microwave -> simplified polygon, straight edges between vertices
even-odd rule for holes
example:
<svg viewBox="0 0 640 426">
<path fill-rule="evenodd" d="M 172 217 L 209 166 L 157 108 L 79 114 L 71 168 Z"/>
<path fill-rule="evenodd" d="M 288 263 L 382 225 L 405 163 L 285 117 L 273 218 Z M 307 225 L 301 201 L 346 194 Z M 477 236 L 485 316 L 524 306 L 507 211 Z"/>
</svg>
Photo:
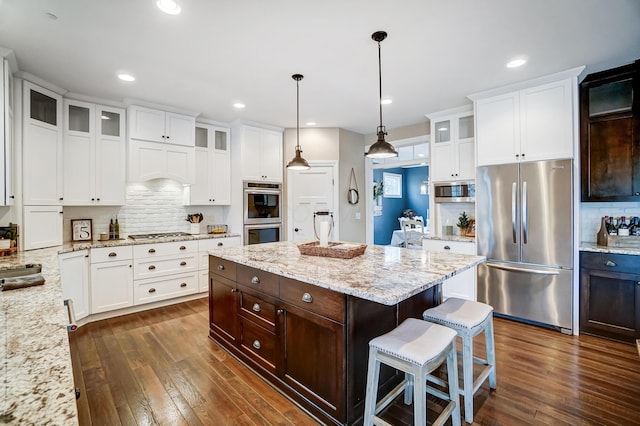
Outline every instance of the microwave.
<svg viewBox="0 0 640 426">
<path fill-rule="evenodd" d="M 434 201 L 438 203 L 455 202 L 475 202 L 475 182 L 460 182 L 434 183 Z"/>
</svg>

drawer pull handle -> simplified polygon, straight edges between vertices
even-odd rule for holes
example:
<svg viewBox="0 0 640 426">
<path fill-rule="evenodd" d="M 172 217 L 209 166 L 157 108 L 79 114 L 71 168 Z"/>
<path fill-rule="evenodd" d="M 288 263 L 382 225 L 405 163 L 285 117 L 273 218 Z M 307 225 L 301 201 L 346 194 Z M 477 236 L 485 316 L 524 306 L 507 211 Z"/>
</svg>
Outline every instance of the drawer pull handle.
<svg viewBox="0 0 640 426">
<path fill-rule="evenodd" d="M 154 270 L 157 268 L 153 265 L 151 265 L 147 268 L 150 270 Z"/>
<path fill-rule="evenodd" d="M 252 346 L 257 350 L 261 349 L 261 342 L 260 344 L 259 340 L 256 340 L 254 341 Z"/>
<path fill-rule="evenodd" d="M 157 251 L 153 248 L 150 248 L 148 251 L 148 253 L 154 253 Z"/>
<path fill-rule="evenodd" d="M 184 251 L 182 250 L 186 250 L 186 247 L 184 246 L 180 246 L 179 250 Z"/>
<path fill-rule="evenodd" d="M 117 253 L 113 252 L 111 252 L 107 255 L 110 257 L 116 257 L 117 255 Z"/>
<path fill-rule="evenodd" d="M 221 271 L 225 269 L 224 265 L 218 265 L 217 269 Z"/>
<path fill-rule="evenodd" d="M 610 260 L 608 260 L 603 264 L 608 267 L 614 267 L 618 265 L 614 262 Z"/>
<path fill-rule="evenodd" d="M 251 279 L 251 283 L 254 284 L 259 284 L 260 282 L 260 281 L 259 277 L 255 276 Z"/>
<path fill-rule="evenodd" d="M 186 266 L 187 264 L 187 262 L 186 261 L 182 261 L 180 264 L 180 266 Z"/>
<path fill-rule="evenodd" d="M 224 244 L 222 242 L 218 242 L 217 245 L 218 247 L 222 247 Z"/>
<path fill-rule="evenodd" d="M 183 288 L 187 286 L 187 283 L 184 282 L 180 284 L 180 287 Z"/>
<path fill-rule="evenodd" d="M 256 312 L 260 312 L 261 310 L 261 308 L 259 304 L 257 303 L 255 303 L 252 308 L 253 311 Z"/>
<path fill-rule="evenodd" d="M 444 246 L 444 250 L 450 250 L 450 246 L 446 245 Z"/>
<path fill-rule="evenodd" d="M 279 309 L 275 312 L 279 315 L 280 315 L 284 314 L 284 310 L 280 309 Z"/>
<path fill-rule="evenodd" d="M 148 293 L 152 293 L 156 292 L 156 289 L 154 288 L 150 288 L 148 291 Z"/>
<path fill-rule="evenodd" d="M 307 303 L 311 303 L 313 302 L 313 298 L 311 294 L 307 293 L 304 293 L 302 296 L 302 301 Z"/>
</svg>

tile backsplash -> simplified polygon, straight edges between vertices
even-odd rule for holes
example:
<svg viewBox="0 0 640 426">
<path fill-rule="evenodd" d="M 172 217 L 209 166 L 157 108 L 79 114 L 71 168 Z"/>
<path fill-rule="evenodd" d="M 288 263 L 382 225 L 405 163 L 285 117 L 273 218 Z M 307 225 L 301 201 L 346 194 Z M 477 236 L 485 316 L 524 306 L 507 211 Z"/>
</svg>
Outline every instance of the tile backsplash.
<svg viewBox="0 0 640 426">
<path fill-rule="evenodd" d="M 580 241 L 585 242 L 596 242 L 596 235 L 600 227 L 601 219 L 604 216 L 612 216 L 616 217 L 621 216 L 640 216 L 640 202 L 616 202 L 614 203 L 602 202 L 596 203 L 580 203 Z"/>
<path fill-rule="evenodd" d="M 219 206 L 183 206 L 184 194 L 185 190 L 182 184 L 172 180 L 164 179 L 155 179 L 144 183 L 127 185 L 125 206 L 101 207 L 64 207 L 64 241 L 70 241 L 70 219 L 87 218 L 92 219 L 94 240 L 103 232 L 108 232 L 110 219 L 117 217 L 120 225 L 120 237 L 125 238 L 130 234 L 161 232 L 189 232 L 190 224 L 186 220 L 187 214 L 202 213 L 204 217 L 202 232 L 206 232 L 206 224 L 225 223 L 226 211 L 225 207 Z"/>
</svg>

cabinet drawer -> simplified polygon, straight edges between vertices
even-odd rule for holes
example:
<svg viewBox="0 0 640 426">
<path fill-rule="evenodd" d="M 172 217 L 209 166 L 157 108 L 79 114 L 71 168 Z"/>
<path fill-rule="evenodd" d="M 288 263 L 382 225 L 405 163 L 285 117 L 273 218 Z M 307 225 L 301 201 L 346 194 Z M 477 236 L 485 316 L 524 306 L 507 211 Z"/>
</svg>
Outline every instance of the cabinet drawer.
<svg viewBox="0 0 640 426">
<path fill-rule="evenodd" d="M 280 298 L 284 301 L 342 323 L 344 323 L 345 307 L 345 295 L 324 288 L 283 277 L 280 282 Z"/>
<path fill-rule="evenodd" d="M 134 259 L 134 279 L 136 280 L 172 274 L 185 273 L 192 272 L 197 270 L 197 255 L 195 254 L 189 256 L 171 257 L 152 259 Z"/>
<path fill-rule="evenodd" d="M 585 252 L 580 252 L 580 268 L 617 272 L 640 274 L 640 256 L 629 255 Z"/>
<path fill-rule="evenodd" d="M 152 243 L 149 244 L 135 245 L 133 251 L 135 258 L 151 258 L 172 255 L 178 255 L 190 253 L 196 253 L 198 250 L 198 246 L 197 241 L 180 241 L 176 242 Z"/>
<path fill-rule="evenodd" d="M 162 278 L 156 278 L 145 280 L 141 280 L 134 283 L 134 305 L 136 305 L 173 298 L 198 292 L 198 277 L 196 273 Z"/>
<path fill-rule="evenodd" d="M 446 252 L 462 254 L 476 255 L 476 248 L 474 243 L 470 242 L 450 241 L 430 239 L 423 239 L 423 250 L 427 251 Z"/>
<path fill-rule="evenodd" d="M 223 237 L 219 238 L 215 238 L 198 240 L 198 249 L 200 252 L 219 248 L 237 247 L 240 246 L 240 237 Z"/>
<path fill-rule="evenodd" d="M 240 326 L 240 346 L 242 351 L 246 353 L 257 362 L 269 370 L 275 373 L 276 349 L 276 338 L 275 334 L 257 325 L 251 321 L 242 317 L 238 317 Z"/>
<path fill-rule="evenodd" d="M 214 256 L 210 256 L 209 261 L 209 271 L 214 274 L 219 275 L 233 281 L 236 281 L 236 271 L 237 263 Z"/>
<path fill-rule="evenodd" d="M 242 265 L 237 265 L 237 283 L 245 285 L 248 287 L 273 296 L 278 296 L 279 290 L 279 276 L 260 270 Z"/>
<path fill-rule="evenodd" d="M 129 260 L 133 258 L 132 246 L 127 246 L 109 247 L 95 248 L 91 249 L 90 254 L 91 263 L 95 263 L 126 260 Z"/>
<path fill-rule="evenodd" d="M 259 324 L 263 327 L 275 333 L 275 324 L 276 308 L 274 304 L 268 301 L 250 294 L 240 288 L 240 315 Z"/>
</svg>

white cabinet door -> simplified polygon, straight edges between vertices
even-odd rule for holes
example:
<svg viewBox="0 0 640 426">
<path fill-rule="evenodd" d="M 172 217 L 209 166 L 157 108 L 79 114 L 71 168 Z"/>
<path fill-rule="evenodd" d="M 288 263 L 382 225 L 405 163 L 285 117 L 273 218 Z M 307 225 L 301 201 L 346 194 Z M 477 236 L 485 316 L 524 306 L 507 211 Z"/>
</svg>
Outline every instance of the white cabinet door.
<svg viewBox="0 0 640 426">
<path fill-rule="evenodd" d="M 95 155 L 95 106 L 88 103 L 65 99 L 64 106 L 63 157 L 64 205 L 91 205 L 95 200 L 95 175 L 94 171 Z"/>
<path fill-rule="evenodd" d="M 165 177 L 164 174 L 166 151 L 165 145 L 154 142 L 148 142 L 140 140 L 130 140 L 129 145 L 129 181 L 134 182 L 138 182 Z"/>
<path fill-rule="evenodd" d="M 195 118 L 189 116 L 167 112 L 165 116 L 165 129 L 166 135 L 165 142 L 173 144 L 188 146 L 194 147 L 195 141 Z"/>
<path fill-rule="evenodd" d="M 185 146 L 166 144 L 164 164 L 165 170 L 164 177 L 170 178 L 186 184 L 192 184 L 195 178 L 194 171 L 194 148 Z"/>
<path fill-rule="evenodd" d="M 59 262 L 60 274 L 62 286 L 63 299 L 69 299 L 73 300 L 73 307 L 76 319 L 79 320 L 85 318 L 90 314 L 89 295 L 89 257 L 88 250 L 77 251 L 60 254 L 58 258 Z"/>
<path fill-rule="evenodd" d="M 283 175 L 282 142 L 283 144 L 282 134 L 278 132 L 267 130 L 263 130 L 263 137 L 261 154 L 262 162 L 262 173 L 265 177 L 264 179 L 268 181 L 281 182 L 283 179 Z"/>
<path fill-rule="evenodd" d="M 229 152 L 214 149 L 213 152 L 211 180 L 210 181 L 212 186 L 211 191 L 211 200 L 214 205 L 231 205 L 231 170 L 230 166 L 231 162 Z"/>
<path fill-rule="evenodd" d="M 24 205 L 62 205 L 63 189 L 62 160 L 62 97 L 58 94 L 25 81 L 23 85 L 23 201 Z"/>
<path fill-rule="evenodd" d="M 231 176 L 230 161 L 229 129 L 197 123 L 196 128 L 196 142 L 194 167 L 195 171 L 194 182 L 187 193 L 189 196 L 186 202 L 191 205 L 230 205 Z"/>
<path fill-rule="evenodd" d="M 476 292 L 476 269 L 475 267 L 449 278 L 442 285 L 443 298 L 455 297 L 475 301 L 477 297 Z M 423 239 L 423 250 L 475 255 L 476 251 L 475 244 L 471 242 L 463 242 L 449 241 L 430 239 Z"/>
<path fill-rule="evenodd" d="M 210 169 L 210 156 L 208 148 L 200 148 L 196 147 L 194 157 L 194 170 L 195 174 L 194 183 L 189 187 L 190 194 L 189 205 L 207 205 L 211 203 L 210 185 L 211 179 L 210 175 L 212 171 Z"/>
<path fill-rule="evenodd" d="M 94 314 L 123 308 L 133 306 L 134 296 L 132 263 L 130 260 L 96 263 L 91 264 L 91 312 Z"/>
<path fill-rule="evenodd" d="M 114 205 L 125 205 L 126 173 L 126 147 L 124 133 L 125 110 L 97 105 L 96 110 L 97 114 L 96 118 L 97 124 L 95 143 L 95 161 L 94 165 L 95 183 L 95 194 L 97 205 L 109 206 Z"/>
<path fill-rule="evenodd" d="M 469 140 L 461 141 L 457 142 L 457 156 L 456 160 L 457 166 L 457 179 L 466 180 L 475 180 L 475 143 L 473 139 Z"/>
<path fill-rule="evenodd" d="M 165 142 L 165 112 L 158 110 L 136 106 L 129 107 L 129 137 L 135 139 L 158 142 Z"/>
<path fill-rule="evenodd" d="M 444 182 L 475 179 L 475 143 L 474 136 L 473 115 L 469 107 L 462 107 L 430 114 L 432 140 L 431 141 L 431 162 L 430 177 L 433 182 Z"/>
<path fill-rule="evenodd" d="M 433 145 L 431 165 L 432 174 L 430 179 L 434 182 L 443 181 L 449 181 L 453 180 L 454 147 L 452 142 L 445 143 L 438 143 Z"/>
<path fill-rule="evenodd" d="M 244 126 L 242 129 L 242 170 L 243 180 L 254 181 L 259 181 L 264 180 L 264 174 L 262 168 L 262 154 L 261 150 L 262 144 L 262 129 Z"/>
<path fill-rule="evenodd" d="M 516 92 L 476 101 L 475 107 L 476 125 L 477 165 L 503 164 L 517 162 L 519 158 L 520 134 L 520 124 L 519 101 L 517 93 Z"/>
<path fill-rule="evenodd" d="M 4 145 L 4 150 L 0 154 L 0 205 L 10 206 L 14 204 L 15 197 L 14 188 L 13 169 L 14 133 L 13 129 L 14 125 L 13 97 L 14 99 L 13 86 L 13 78 L 11 74 L 9 63 L 5 58 L 0 61 L 1 80 L 0 85 L 0 148 Z"/>
<path fill-rule="evenodd" d="M 523 90 L 520 93 L 521 161 L 534 161 L 550 159 L 573 158 L 573 132 L 572 97 L 571 80 L 563 80 L 558 82 Z"/>
<path fill-rule="evenodd" d="M 61 206 L 24 206 L 24 227 L 23 231 L 24 250 L 28 250 L 56 246 L 62 244 L 63 213 Z"/>
</svg>

